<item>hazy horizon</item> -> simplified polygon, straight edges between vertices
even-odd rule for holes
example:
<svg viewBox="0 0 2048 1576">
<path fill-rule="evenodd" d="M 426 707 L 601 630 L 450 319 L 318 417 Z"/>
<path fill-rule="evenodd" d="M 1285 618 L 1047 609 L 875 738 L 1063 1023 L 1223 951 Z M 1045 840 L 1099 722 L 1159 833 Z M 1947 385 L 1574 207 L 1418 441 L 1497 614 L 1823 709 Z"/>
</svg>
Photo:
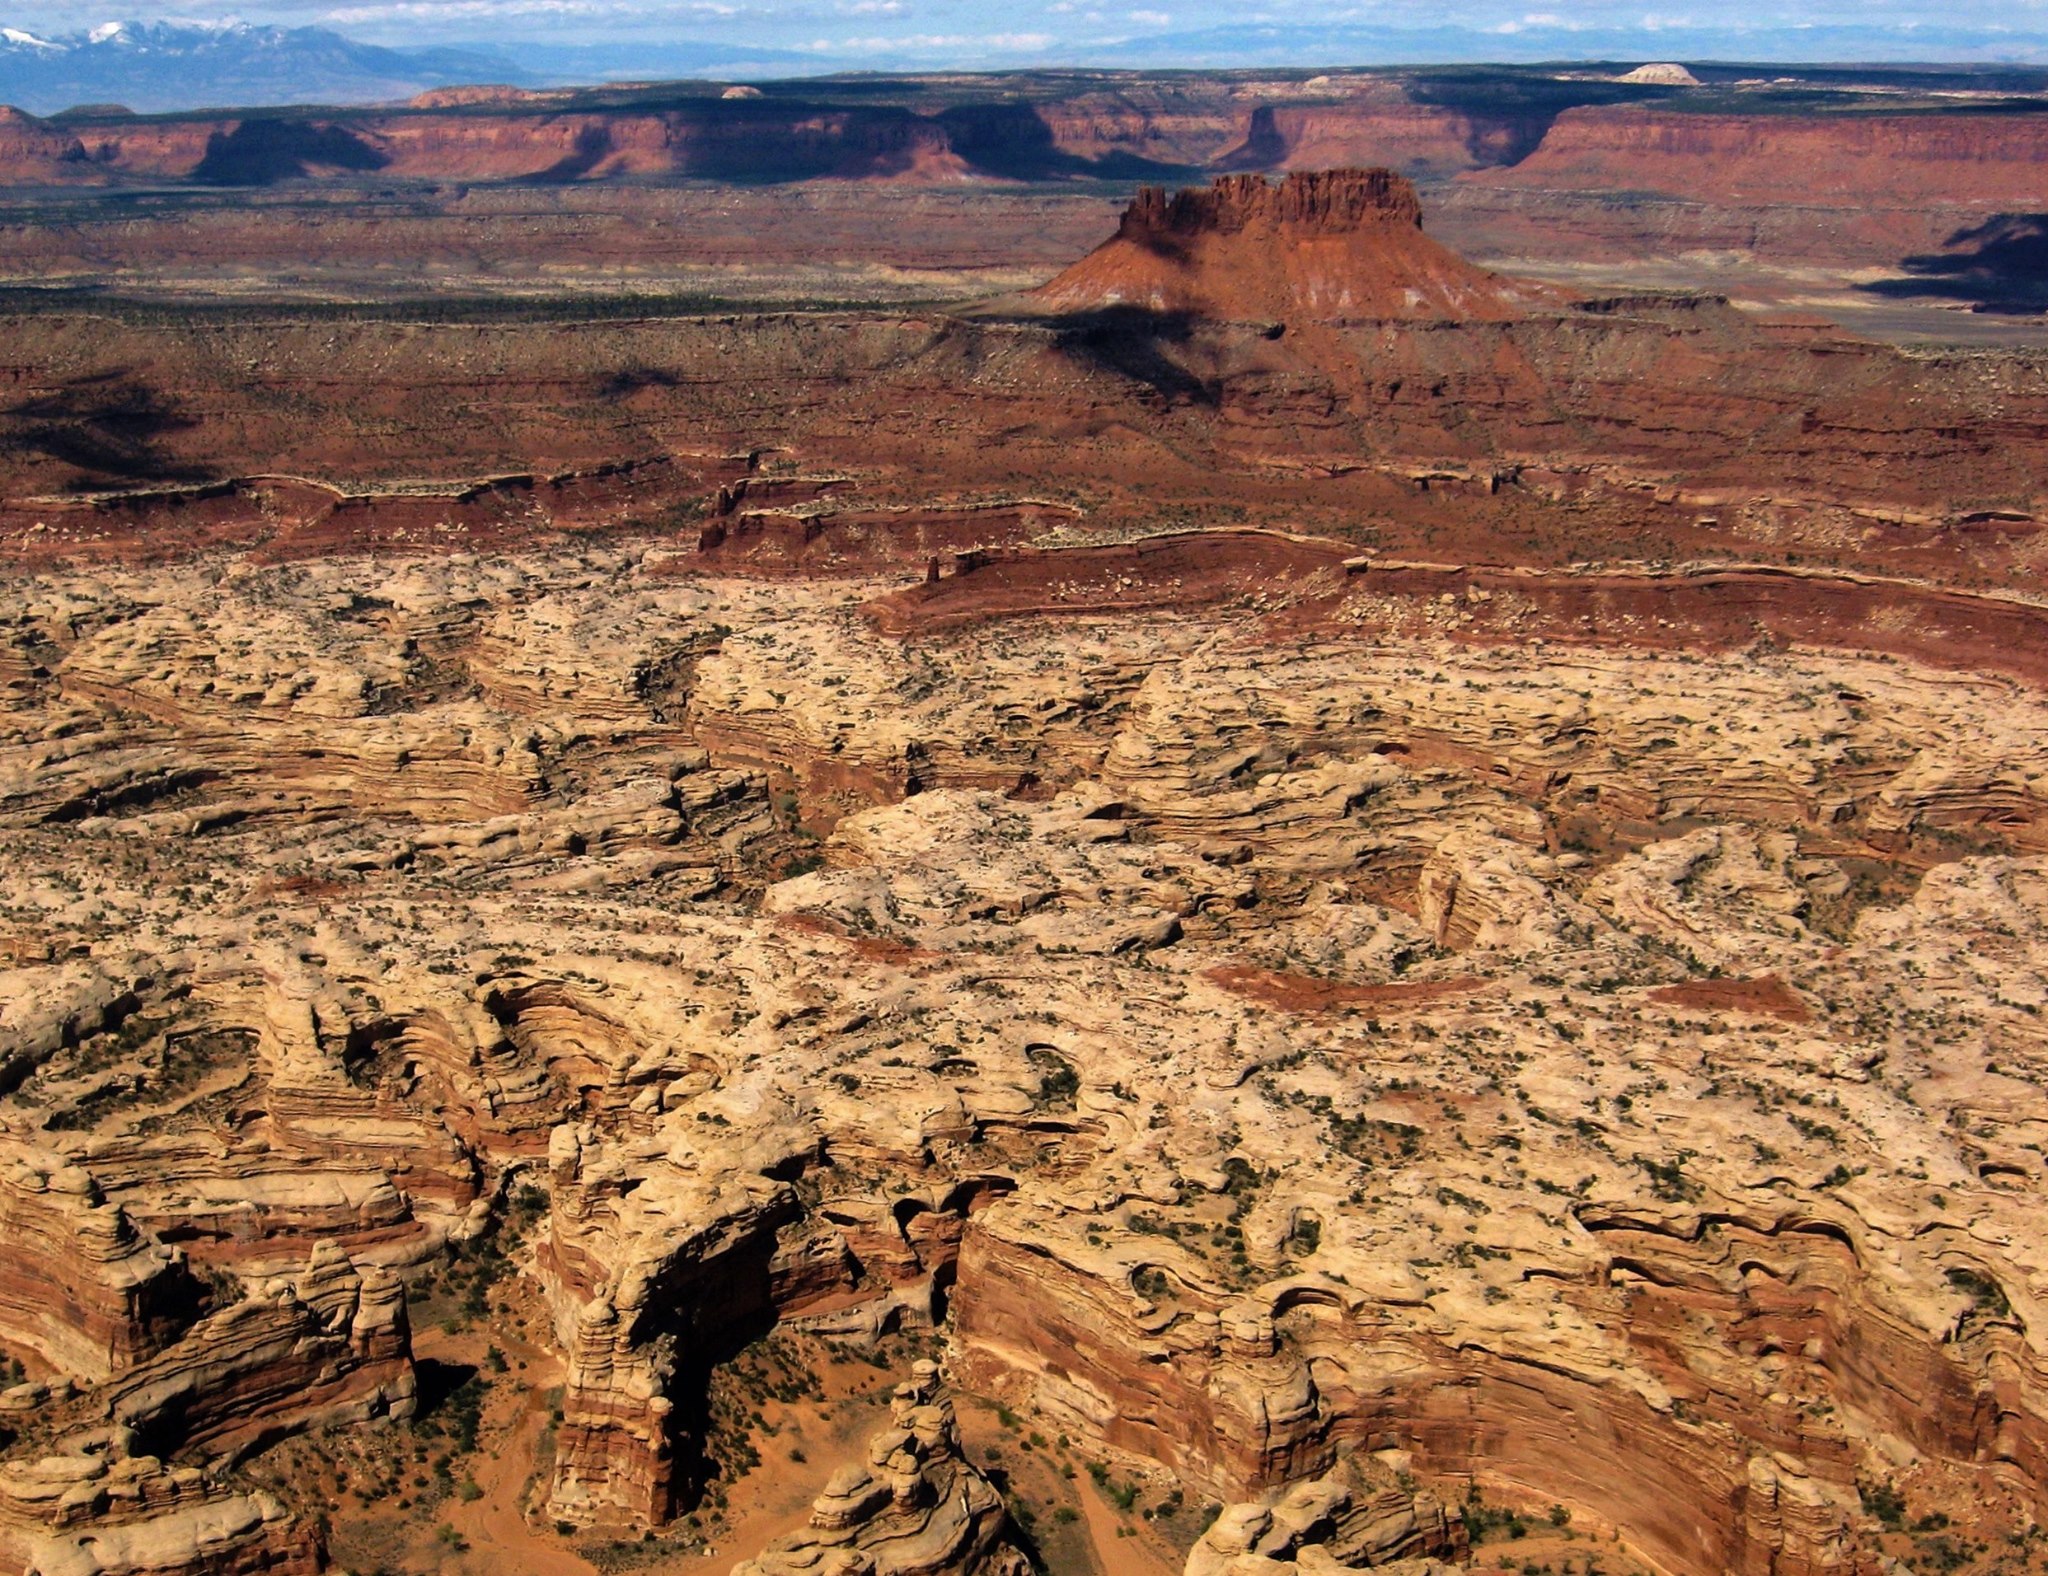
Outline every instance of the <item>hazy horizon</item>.
<svg viewBox="0 0 2048 1576">
<path fill-rule="evenodd" d="M 1755 7 L 1718 1 L 1659 9 L 1603 1 L 1543 7 L 1486 0 L 1427 9 L 1385 3 L 1331 7 L 1286 0 L 1249 10 L 1211 0 L 1162 0 L 1140 5 L 1093 5 L 1080 0 L 1024 0 L 999 10 L 961 0 L 364 0 L 268 0 L 227 10 L 138 8 L 83 0 L 40 0 L 30 16 L 0 7 L 0 23 L 37 38 L 54 39 L 114 22 L 223 22 L 331 29 L 359 42 L 401 49 L 452 46 L 499 50 L 514 60 L 541 51 L 612 58 L 630 69 L 635 53 L 747 62 L 784 74 L 847 69 L 992 69 L 1056 65 L 1187 67 L 1623 60 L 2048 63 L 2048 0 L 1959 0 L 1940 6 L 1894 0 L 1780 7 L 1762 24 Z"/>
</svg>

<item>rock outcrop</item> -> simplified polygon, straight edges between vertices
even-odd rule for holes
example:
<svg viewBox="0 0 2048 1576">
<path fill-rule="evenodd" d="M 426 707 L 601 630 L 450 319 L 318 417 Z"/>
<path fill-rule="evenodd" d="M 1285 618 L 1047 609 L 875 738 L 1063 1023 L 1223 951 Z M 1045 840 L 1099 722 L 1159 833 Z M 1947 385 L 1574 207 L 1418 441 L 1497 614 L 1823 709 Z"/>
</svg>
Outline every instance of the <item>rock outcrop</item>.
<svg viewBox="0 0 2048 1576">
<path fill-rule="evenodd" d="M 66 1156 L 10 1143 L 0 1153 L 0 1235 L 8 1244 L 8 1269 L 0 1279 L 0 1346 L 33 1355 L 50 1368 L 90 1383 L 128 1369 L 170 1341 L 196 1313 L 201 1292 L 176 1256 L 136 1228 L 121 1204 L 110 1201 L 96 1176 Z"/>
<path fill-rule="evenodd" d="M 1008 1540 L 1009 1519 L 1000 1495 L 962 1455 L 951 1402 L 942 1389 L 936 1364 L 921 1361 L 912 1380 L 897 1388 L 890 1423 L 870 1440 L 865 1460 L 839 1470 L 813 1506 L 808 1528 L 780 1540 L 758 1558 L 734 1566 L 733 1576 L 1021 1576 L 1031 1568 L 1024 1554 Z"/>
<path fill-rule="evenodd" d="M 817 1140 L 770 1118 L 727 1143 L 714 1136 L 706 1145 L 678 1119 L 662 1124 L 667 1142 L 604 1144 L 596 1136 L 559 1128 L 548 1160 L 555 1199 L 551 1239 L 542 1249 L 542 1270 L 553 1292 L 557 1333 L 568 1368 L 550 1509 L 564 1519 L 591 1520 L 620 1515 L 656 1524 L 668 1520 L 698 1485 L 678 1476 L 674 1391 L 702 1383 L 722 1349 L 747 1329 L 764 1327 L 774 1314 L 772 1266 L 776 1229 L 796 1215 L 791 1187 L 769 1173 L 792 1171 Z M 665 1151 L 679 1168 L 646 1188 L 645 1162 Z M 683 1079 L 676 1103 L 689 1107 L 691 1084 L 707 1091 L 712 1079 Z M 678 1233 L 677 1219 L 695 1223 Z"/>
<path fill-rule="evenodd" d="M 1172 317 L 1269 324 L 1387 319 L 1500 320 L 1562 299 L 1554 292 L 1489 275 L 1423 235 L 1421 204 L 1411 183 L 1387 168 L 1297 172 L 1272 185 L 1258 175 L 1225 176 L 1209 187 L 1178 192 L 1146 187 L 1125 211 L 1116 236 L 1029 297 L 1041 311 L 1071 314 L 1127 308 Z"/>
<path fill-rule="evenodd" d="M 1190 1551 L 1184 1576 L 1281 1576 L 1298 1571 L 1390 1570 L 1405 1576 L 1450 1576 L 1466 1549 L 1465 1525 L 1430 1496 L 1402 1489 L 1391 1472 L 1351 1454 L 1326 1476 L 1298 1484 L 1270 1499 L 1226 1506 Z"/>
<path fill-rule="evenodd" d="M 192 1466 L 167 1467 L 155 1458 L 135 1453 L 132 1436 L 118 1428 L 77 1438 L 70 1453 L 0 1465 L 0 1548 L 28 1576 L 314 1576 L 326 1566 L 313 1524 L 265 1491 L 238 1492 L 218 1477 Z"/>
<path fill-rule="evenodd" d="M 237 1459 L 293 1432 L 412 1415 L 416 1390 L 402 1288 L 394 1277 L 375 1270 L 359 1271 L 331 1241 L 317 1249 L 301 1274 L 201 1319 L 165 1348 L 97 1387 L 30 1385 L 0 1395 L 0 1430 L 27 1436 L 0 1465 L 0 1553 L 34 1576 L 308 1576 L 324 1568 L 323 1549 L 309 1506 L 286 1506 L 274 1493 L 237 1484 L 231 1468 Z"/>
<path fill-rule="evenodd" d="M 416 1393 L 403 1288 L 394 1276 L 378 1270 L 358 1271 L 339 1247 L 326 1240 L 297 1280 L 264 1287 L 246 1300 L 201 1319 L 176 1343 L 108 1384 L 98 1395 L 112 1419 L 133 1433 L 153 1456 L 231 1457 L 265 1441 L 312 1425 L 350 1425 L 376 1417 L 410 1417 Z"/>
</svg>

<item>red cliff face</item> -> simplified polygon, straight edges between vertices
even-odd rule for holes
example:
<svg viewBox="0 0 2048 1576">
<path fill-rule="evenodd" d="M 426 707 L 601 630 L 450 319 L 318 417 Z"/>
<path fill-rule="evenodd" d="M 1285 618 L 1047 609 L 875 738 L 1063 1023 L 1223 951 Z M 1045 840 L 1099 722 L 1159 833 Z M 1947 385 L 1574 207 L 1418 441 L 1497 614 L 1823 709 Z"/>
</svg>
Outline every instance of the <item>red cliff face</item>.
<svg viewBox="0 0 2048 1576">
<path fill-rule="evenodd" d="M 1645 106 L 1574 108 L 1551 119 L 1534 112 L 1482 112 L 1413 101 L 1399 83 L 1348 83 L 1310 101 L 1211 91 L 1085 94 L 1011 113 L 965 104 L 927 114 L 903 104 L 857 107 L 703 100 L 654 109 L 569 108 L 560 95 L 490 87 L 434 90 L 401 109 L 368 109 L 323 120 L 281 120 L 266 112 L 138 119 L 106 115 L 57 124 L 0 108 L 0 185 L 99 184 L 118 177 L 212 180 L 205 165 L 225 141 L 242 159 L 234 185 L 372 169 L 399 178 L 586 180 L 654 174 L 775 181 L 829 176 L 947 181 L 968 173 L 1046 179 L 1135 161 L 1236 172 L 1376 166 L 1507 190 L 1659 192 L 1716 203 L 1924 206 L 1966 203 L 2037 204 L 2048 195 L 2048 115 L 1928 111 L 1714 114 Z M 335 165 L 292 156 L 311 139 L 348 143 L 355 157 Z"/>
<path fill-rule="evenodd" d="M 2048 116 L 1929 113 L 1736 116 L 1662 112 L 1640 108 L 1585 109 L 1561 114 L 1533 154 L 1516 165 L 1468 177 L 1486 184 L 1519 187 L 1653 191 L 1708 201 L 1859 204 L 1867 201 L 2032 204 L 2048 200 Z"/>
<path fill-rule="evenodd" d="M 192 174 L 204 159 L 211 139 L 229 134 L 236 124 L 233 120 L 164 120 L 81 127 L 78 136 L 86 161 L 67 167 L 62 180 L 101 183 L 116 174 L 151 179 L 181 179 Z M 30 184 L 28 177 L 16 173 L 12 165 L 0 163 L 0 177 L 14 184 Z"/>
<path fill-rule="evenodd" d="M 715 179 L 786 180 L 824 177 L 948 181 L 971 172 L 936 123 L 906 114 L 821 110 L 741 115 L 685 109 L 648 113 L 531 113 L 510 105 L 501 115 L 436 105 L 424 110 L 354 114 L 315 122 L 261 117 L 91 122 L 72 132 L 9 110 L 0 116 L 0 185 L 102 184 L 120 177 L 242 185 L 374 171 L 381 176 L 429 180 L 593 180 L 619 176 L 678 175 Z"/>
<path fill-rule="evenodd" d="M 1162 165 L 1238 170 L 1386 165 L 1411 174 L 1442 176 L 1507 161 L 1533 143 L 1541 128 L 1412 103 L 1398 87 L 1380 85 L 1333 102 L 1244 104 L 1226 95 L 1090 96 L 1045 104 L 1023 118 L 887 116 L 813 106 L 683 107 L 654 111 L 572 110 L 564 102 L 570 95 L 491 86 L 437 89 L 414 97 L 402 110 L 366 110 L 310 124 L 358 138 L 385 159 L 384 172 L 426 178 L 496 179 L 568 172 L 582 180 L 620 174 L 706 174 L 706 154 L 745 154 L 750 172 L 781 166 L 803 176 L 826 144 L 841 145 L 840 165 L 862 174 L 864 157 L 878 157 L 887 176 L 894 153 L 907 143 L 919 155 L 910 167 L 918 178 L 944 180 L 970 167 L 989 174 L 1019 173 L 1037 159 L 1059 162 L 1143 159 Z M 250 136 L 270 118 L 263 114 L 94 119 L 62 127 L 0 106 L 0 185 L 92 184 L 119 175 L 180 179 L 195 173 L 216 138 Z"/>
<path fill-rule="evenodd" d="M 61 184 L 74 182 L 90 174 L 83 146 L 76 137 L 9 106 L 0 106 L 0 180 L 21 184 Z"/>
<path fill-rule="evenodd" d="M 1257 227 L 1276 227 L 1290 238 L 1349 233 L 1371 225 L 1401 225 L 1421 229 L 1421 206 L 1412 183 L 1384 168 L 1362 170 L 1348 169 L 1290 174 L 1276 186 L 1255 175 L 1225 176 L 1206 188 L 1187 189 L 1170 195 L 1164 188 L 1144 187 L 1123 215 L 1119 236 L 1134 239 L 1165 235 L 1187 238 L 1207 234 L 1232 235 Z"/>
<path fill-rule="evenodd" d="M 1171 194 L 1157 187 L 1141 190 L 1110 241 L 1032 295 L 1036 303 L 1060 313 L 1129 307 L 1219 321 L 1332 322 L 1384 319 L 1502 319 L 1523 313 L 1548 295 L 1477 268 L 1422 234 L 1420 202 L 1410 181 L 1384 168 L 1294 173 L 1275 185 L 1256 175 L 1226 176 L 1212 185 Z"/>
<path fill-rule="evenodd" d="M 1480 120 L 1451 109 L 1388 98 L 1327 104 L 1270 106 L 1255 113 L 1244 146 L 1223 167 L 1313 169 L 1352 165 L 1388 165 L 1410 175 L 1439 177 L 1510 162 L 1532 143 L 1542 128 L 1515 116 Z"/>
</svg>

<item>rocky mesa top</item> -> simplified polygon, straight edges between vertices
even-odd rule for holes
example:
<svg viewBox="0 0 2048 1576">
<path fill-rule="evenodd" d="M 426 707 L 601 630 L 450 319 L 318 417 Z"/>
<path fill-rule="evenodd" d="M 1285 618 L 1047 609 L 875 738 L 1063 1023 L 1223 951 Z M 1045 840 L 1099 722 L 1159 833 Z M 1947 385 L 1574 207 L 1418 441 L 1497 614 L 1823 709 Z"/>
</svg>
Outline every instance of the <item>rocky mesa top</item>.
<svg viewBox="0 0 2048 1576">
<path fill-rule="evenodd" d="M 1347 233 L 1365 226 L 1395 224 L 1421 229 L 1423 209 L 1412 182 L 1386 168 L 1290 172 L 1277 185 L 1256 174 L 1221 177 L 1209 186 L 1170 192 L 1160 187 L 1143 187 L 1124 213 L 1118 234 L 1134 240 L 1150 235 L 1188 236 L 1205 233 L 1233 233 L 1260 226 L 1317 234 Z"/>
</svg>

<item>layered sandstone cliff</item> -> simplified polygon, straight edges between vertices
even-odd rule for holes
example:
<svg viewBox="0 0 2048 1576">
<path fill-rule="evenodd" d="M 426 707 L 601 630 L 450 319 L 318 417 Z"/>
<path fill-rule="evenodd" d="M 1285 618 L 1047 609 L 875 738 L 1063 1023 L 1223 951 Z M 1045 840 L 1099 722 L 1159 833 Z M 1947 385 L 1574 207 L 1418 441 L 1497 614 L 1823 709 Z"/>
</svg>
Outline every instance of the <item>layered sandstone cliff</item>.
<svg viewBox="0 0 2048 1576">
<path fill-rule="evenodd" d="M 416 1392 L 402 1288 L 388 1273 L 357 1268 L 331 1240 L 317 1249 L 301 1273 L 204 1317 L 154 1355 L 82 1394 L 74 1385 L 23 1387 L 0 1396 L 0 1423 L 16 1446 L 0 1468 L 0 1550 L 36 1576 L 309 1576 L 325 1566 L 310 1506 L 286 1506 L 274 1494 L 236 1483 L 228 1467 L 235 1459 L 289 1433 L 411 1415 Z"/>
<path fill-rule="evenodd" d="M 1534 151 L 1511 167 L 1474 175 L 1476 184 L 1610 190 L 1626 188 L 1707 201 L 1812 205 L 1858 204 L 1869 200 L 2038 206 L 2048 191 L 2043 165 L 2048 152 L 2048 120 L 2028 115 L 1984 115 L 1943 108 L 1903 114 L 1862 111 L 1808 116 L 1671 113 L 1644 106 L 1569 109 L 1551 125 Z"/>
<path fill-rule="evenodd" d="M 201 1293 L 175 1256 L 135 1227 L 122 1205 L 110 1201 L 98 1178 L 66 1156 L 11 1143 L 0 1173 L 0 1229 L 9 1245 L 10 1270 L 0 1285 L 0 1340 L 9 1350 L 32 1353 L 50 1369 L 88 1381 L 104 1379 L 135 1364 L 166 1343 L 195 1312 Z"/>
</svg>

